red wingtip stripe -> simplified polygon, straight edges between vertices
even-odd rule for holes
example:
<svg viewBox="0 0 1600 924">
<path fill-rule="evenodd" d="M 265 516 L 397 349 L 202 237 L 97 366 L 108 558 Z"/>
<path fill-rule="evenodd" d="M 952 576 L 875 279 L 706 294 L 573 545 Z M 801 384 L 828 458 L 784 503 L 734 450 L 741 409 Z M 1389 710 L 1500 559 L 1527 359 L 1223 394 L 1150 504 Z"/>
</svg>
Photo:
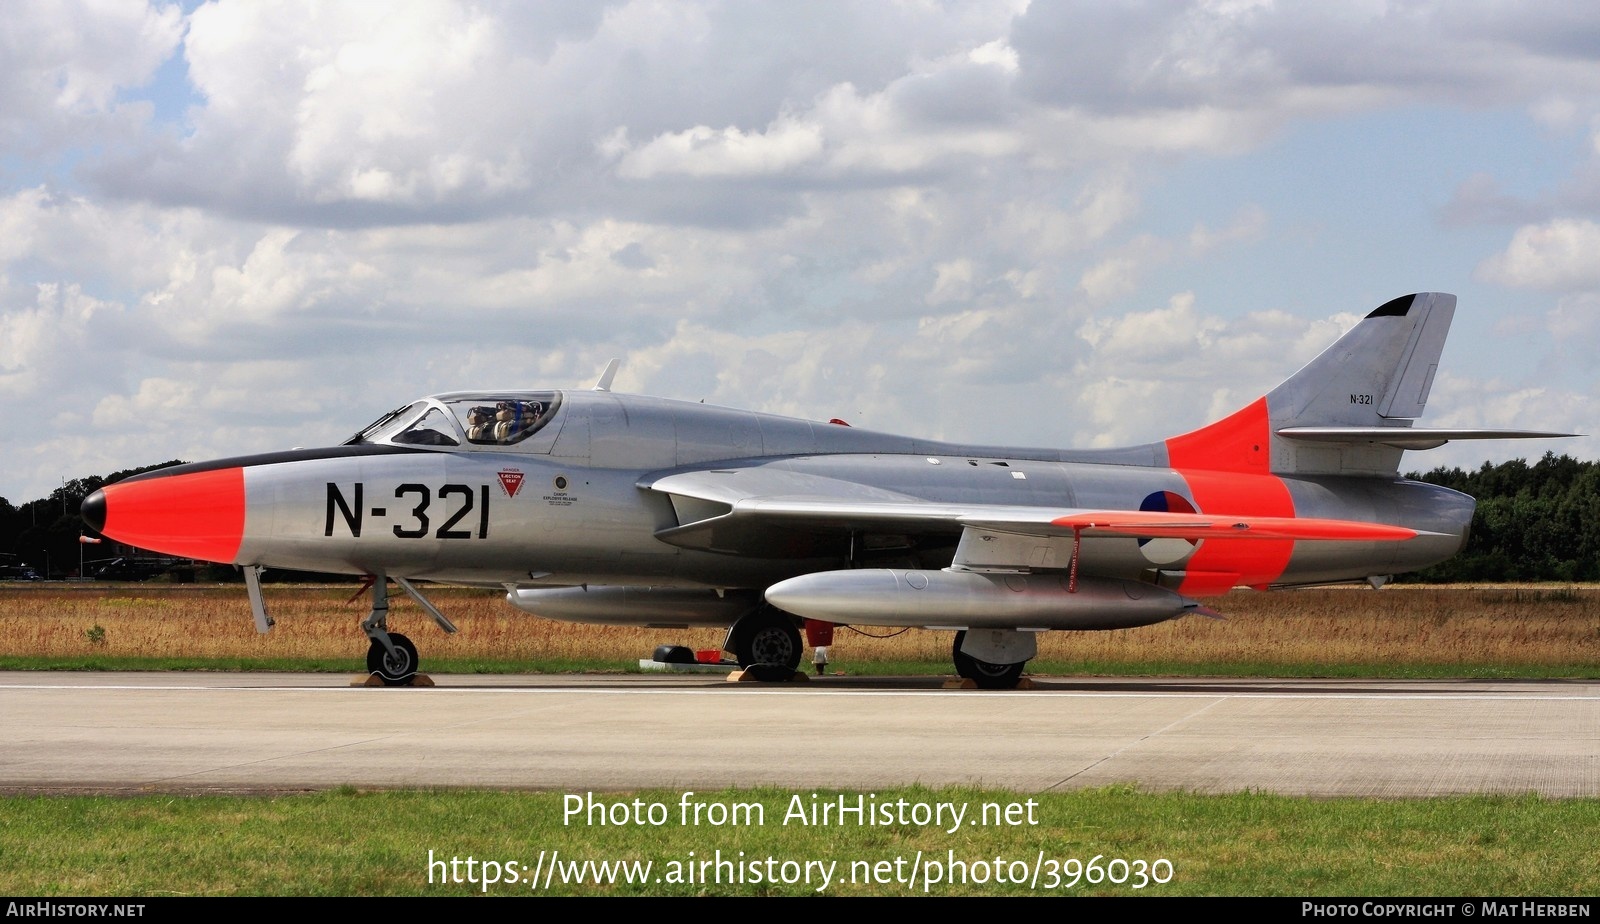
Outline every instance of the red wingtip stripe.
<svg viewBox="0 0 1600 924">
<path fill-rule="evenodd" d="M 1318 518 L 1177 514 L 1156 511 L 1126 512 L 1107 511 L 1063 516 L 1052 521 L 1052 525 L 1095 533 L 1144 538 L 1174 538 L 1198 540 L 1212 538 L 1252 540 L 1400 541 L 1416 537 L 1417 531 L 1404 527 L 1358 521 Z"/>
<path fill-rule="evenodd" d="M 101 532 L 122 543 L 177 556 L 227 563 L 235 562 L 241 544 L 245 518 L 244 469 L 230 468 L 191 474 L 155 477 L 110 485 L 103 489 L 105 500 L 105 524 Z"/>
</svg>

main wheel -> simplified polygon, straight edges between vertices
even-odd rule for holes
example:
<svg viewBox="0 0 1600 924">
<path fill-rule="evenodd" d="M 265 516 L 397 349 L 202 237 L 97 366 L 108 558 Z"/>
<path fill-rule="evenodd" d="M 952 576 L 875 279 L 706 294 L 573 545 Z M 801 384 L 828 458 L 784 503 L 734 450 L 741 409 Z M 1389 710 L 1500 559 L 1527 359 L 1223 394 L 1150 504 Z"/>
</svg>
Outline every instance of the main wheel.
<svg viewBox="0 0 1600 924">
<path fill-rule="evenodd" d="M 736 656 L 741 667 L 748 668 L 757 664 L 778 664 L 787 667 L 791 673 L 798 667 L 803 654 L 803 647 L 800 634 L 792 619 L 771 607 L 764 607 L 742 619 L 737 634 Z"/>
<path fill-rule="evenodd" d="M 390 633 L 390 638 L 396 649 L 396 655 L 391 655 L 385 647 L 376 640 L 372 641 L 367 657 L 368 672 L 378 674 L 386 686 L 406 685 L 417 672 L 418 652 L 413 643 L 404 635 L 397 633 Z"/>
<path fill-rule="evenodd" d="M 973 680 L 980 689 L 1013 689 L 1017 686 L 1027 662 L 1025 661 L 1008 664 L 993 663 L 981 660 L 965 653 L 960 649 L 967 633 L 963 630 L 956 633 L 952 648 L 952 658 L 958 676 Z"/>
</svg>

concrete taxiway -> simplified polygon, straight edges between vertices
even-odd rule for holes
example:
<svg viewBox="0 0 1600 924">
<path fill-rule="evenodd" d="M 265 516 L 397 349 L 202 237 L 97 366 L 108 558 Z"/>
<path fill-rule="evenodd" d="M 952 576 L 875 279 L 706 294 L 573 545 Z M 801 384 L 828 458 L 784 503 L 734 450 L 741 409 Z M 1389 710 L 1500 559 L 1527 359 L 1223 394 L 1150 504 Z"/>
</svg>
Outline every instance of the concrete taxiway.
<svg viewBox="0 0 1600 924">
<path fill-rule="evenodd" d="M 0 792 L 214 792 L 287 791 L 333 787 L 523 788 L 573 791 L 773 785 L 867 790 L 902 784 L 969 784 L 1038 792 L 1127 783 L 1151 790 L 1399 797 L 1470 793 L 1537 793 L 1553 797 L 1600 797 L 1600 681 L 1163 680 L 1038 678 L 1034 690 L 989 692 L 942 689 L 943 678 L 823 678 L 787 685 L 733 684 L 705 675 L 528 676 L 437 676 L 434 688 L 358 688 L 344 674 L 0 673 Z"/>
</svg>

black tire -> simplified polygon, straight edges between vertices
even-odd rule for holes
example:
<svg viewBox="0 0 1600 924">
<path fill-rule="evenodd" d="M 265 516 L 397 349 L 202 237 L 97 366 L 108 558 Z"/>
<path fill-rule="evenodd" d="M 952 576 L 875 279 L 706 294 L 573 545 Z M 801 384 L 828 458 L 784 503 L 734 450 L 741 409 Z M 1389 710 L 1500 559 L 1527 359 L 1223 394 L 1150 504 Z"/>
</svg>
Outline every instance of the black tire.
<svg viewBox="0 0 1600 924">
<path fill-rule="evenodd" d="M 1027 661 L 1005 664 L 992 663 L 975 658 L 960 650 L 967 632 L 963 630 L 956 633 L 952 647 L 952 659 L 958 676 L 972 680 L 980 689 L 1014 689 L 1020 680 Z"/>
<path fill-rule="evenodd" d="M 390 638 L 400 656 L 397 658 L 391 656 L 383 645 L 375 640 L 371 643 L 367 657 L 367 666 L 370 673 L 378 675 L 386 686 L 397 686 L 407 684 L 417 672 L 419 662 L 417 649 L 407 637 L 398 633 L 390 633 Z"/>
<path fill-rule="evenodd" d="M 741 668 L 748 668 L 757 664 L 774 664 L 786 667 L 791 674 L 798 668 L 804 651 L 799 631 L 791 617 L 770 607 L 764 607 L 740 620 L 737 630 L 736 657 Z"/>
<path fill-rule="evenodd" d="M 686 646 L 676 645 L 660 645 L 653 651 L 653 660 L 660 663 L 677 664 L 696 664 L 695 652 Z"/>
<path fill-rule="evenodd" d="M 756 663 L 744 669 L 747 677 L 759 682 L 786 682 L 793 679 L 795 675 L 795 670 L 778 663 Z"/>
</svg>

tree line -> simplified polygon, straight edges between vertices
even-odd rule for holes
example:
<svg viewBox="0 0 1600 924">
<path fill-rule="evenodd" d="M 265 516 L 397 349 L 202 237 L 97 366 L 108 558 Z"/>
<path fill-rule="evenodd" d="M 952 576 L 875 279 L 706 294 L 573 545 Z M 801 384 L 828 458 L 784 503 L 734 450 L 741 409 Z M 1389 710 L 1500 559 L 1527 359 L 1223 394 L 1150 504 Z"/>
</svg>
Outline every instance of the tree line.
<svg viewBox="0 0 1600 924">
<path fill-rule="evenodd" d="M 1456 557 L 1405 578 L 1409 580 L 1435 583 L 1547 581 L 1576 582 L 1600 581 L 1600 464 L 1548 452 L 1537 463 L 1516 460 L 1467 471 L 1457 468 L 1440 468 L 1407 477 L 1459 490 L 1478 499 L 1471 534 L 1464 550 Z"/>
<path fill-rule="evenodd" d="M 79 540 L 80 535 L 95 535 L 86 529 L 78 508 L 84 499 L 103 486 L 146 471 L 183 463 L 179 459 L 164 463 L 67 481 L 45 498 L 37 499 L 17 506 L 0 496 L 0 555 L 12 556 L 16 562 L 29 565 L 42 576 L 57 578 L 77 576 L 81 554 L 87 571 L 92 571 L 87 562 L 113 555 L 111 543 L 83 546 Z"/>
<path fill-rule="evenodd" d="M 1548 452 L 1539 461 L 1514 460 L 1469 471 L 1444 467 L 1406 477 L 1455 489 L 1476 497 L 1478 502 L 1467 547 L 1452 559 L 1402 578 L 1407 581 L 1435 583 L 1541 581 L 1579 582 L 1600 581 L 1600 464 Z M 67 481 L 48 496 L 17 506 L 0 497 L 0 553 L 52 577 L 76 576 L 81 553 L 88 561 L 112 556 L 114 549 L 107 545 L 81 546 L 79 537 L 88 533 L 78 510 L 83 499 L 105 485 L 147 471 L 183 463 L 176 461 Z"/>
</svg>

